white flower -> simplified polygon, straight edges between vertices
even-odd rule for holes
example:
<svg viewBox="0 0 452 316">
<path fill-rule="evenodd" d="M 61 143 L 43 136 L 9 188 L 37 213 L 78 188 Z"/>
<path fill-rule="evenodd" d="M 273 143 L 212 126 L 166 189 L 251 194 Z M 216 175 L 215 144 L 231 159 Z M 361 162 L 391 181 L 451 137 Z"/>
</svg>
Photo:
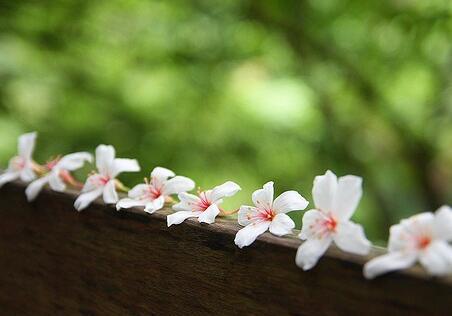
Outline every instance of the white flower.
<svg viewBox="0 0 452 316">
<path fill-rule="evenodd" d="M 273 182 L 268 182 L 263 187 L 252 194 L 252 199 L 255 206 L 241 206 L 238 215 L 238 220 L 239 224 L 245 227 L 238 231 L 235 238 L 235 244 L 240 248 L 248 246 L 254 242 L 257 237 L 268 230 L 273 234 L 277 236 L 282 236 L 291 233 L 295 225 L 292 219 L 286 213 L 296 210 L 302 210 L 306 208 L 308 203 L 297 191 L 288 191 L 283 193 L 273 201 L 274 193 Z"/>
<path fill-rule="evenodd" d="M 172 195 L 192 190 L 195 186 L 195 184 L 191 179 L 181 176 L 175 176 L 174 172 L 165 168 L 157 167 L 151 172 L 151 178 L 149 183 L 141 184 L 137 185 L 128 192 L 128 198 L 121 199 L 116 206 L 118 211 L 122 208 L 129 208 L 139 206 L 145 206 L 144 211 L 151 214 L 162 208 L 166 200 Z"/>
<path fill-rule="evenodd" d="M 394 225 L 390 228 L 390 235 L 388 247 L 388 253 L 373 259 L 364 266 L 364 276 L 369 279 L 388 272 L 407 268 L 419 261 L 429 274 L 439 276 L 448 274 L 452 274 L 452 248 L 448 243 L 452 238 L 452 209 L 448 206 L 443 206 L 434 214 L 429 212 L 418 214 L 407 219 L 402 220 L 400 224 Z"/>
<path fill-rule="evenodd" d="M 75 208 L 80 211 L 86 208 L 89 204 L 102 195 L 105 203 L 110 204 L 115 204 L 118 200 L 118 196 L 116 190 L 116 186 L 117 182 L 116 177 L 123 172 L 134 172 L 141 171 L 137 161 L 133 159 L 115 158 L 115 150 L 113 146 L 99 145 L 96 149 L 96 164 L 98 172 L 88 177 L 80 195 L 76 200 L 74 204 Z"/>
<path fill-rule="evenodd" d="M 298 249 L 296 257 L 296 264 L 304 270 L 308 270 L 315 266 L 318 260 L 325 252 L 333 241 L 339 249 L 347 252 L 364 255 L 369 253 L 371 244 L 367 239 L 361 226 L 350 221 L 351 217 L 355 211 L 362 195 L 362 178 L 349 175 L 337 179 L 336 175 L 329 170 L 322 176 L 317 176 L 314 181 L 313 192 L 312 192 L 315 205 L 315 209 L 307 211 L 303 217 L 303 224 L 301 232 L 299 236 L 302 240 L 306 240 Z"/>
<path fill-rule="evenodd" d="M 35 179 L 36 175 L 33 169 L 33 165 L 32 154 L 34 150 L 37 135 L 35 131 L 34 132 L 21 135 L 18 140 L 18 155 L 12 158 L 9 163 L 8 169 L 4 173 L 0 175 L 0 187 L 7 183 L 16 180 L 20 178 L 23 182 L 29 182 Z"/>
<path fill-rule="evenodd" d="M 235 182 L 229 181 L 210 190 L 199 193 L 199 196 L 183 192 L 178 195 L 180 202 L 172 207 L 177 212 L 167 216 L 167 223 L 168 227 L 174 224 L 181 224 L 186 218 L 197 217 L 199 222 L 210 224 L 215 222 L 215 218 L 220 212 L 219 206 L 223 201 L 223 197 L 230 197 L 236 194 L 241 188 Z"/>
<path fill-rule="evenodd" d="M 29 184 L 25 192 L 27 197 L 28 201 L 34 200 L 45 185 L 49 183 L 51 189 L 60 192 L 64 191 L 66 188 L 65 182 L 71 179 L 70 171 L 74 171 L 83 167 L 84 163 L 92 161 L 92 154 L 85 152 L 80 152 L 76 153 L 70 154 L 64 156 L 60 159 L 56 159 L 46 164 L 45 167 L 50 172 Z"/>
</svg>

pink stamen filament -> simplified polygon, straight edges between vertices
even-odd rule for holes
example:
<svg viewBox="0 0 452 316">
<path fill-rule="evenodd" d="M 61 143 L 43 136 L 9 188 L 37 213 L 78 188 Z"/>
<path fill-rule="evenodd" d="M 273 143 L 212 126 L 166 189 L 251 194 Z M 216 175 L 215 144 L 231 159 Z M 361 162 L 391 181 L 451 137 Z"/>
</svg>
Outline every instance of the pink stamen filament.
<svg viewBox="0 0 452 316">
<path fill-rule="evenodd" d="M 325 225 L 326 227 L 329 231 L 334 232 L 336 231 L 337 223 L 337 222 L 334 217 L 330 217 L 326 220 Z"/>
<path fill-rule="evenodd" d="M 57 159 L 54 159 L 46 163 L 45 166 L 48 170 L 52 170 L 57 164 L 59 162 L 60 158 L 55 158 Z"/>
<path fill-rule="evenodd" d="M 269 209 L 265 209 L 267 210 L 258 210 L 257 214 L 251 215 L 253 214 L 247 214 L 247 219 L 254 222 L 255 221 L 272 221 L 276 215 L 276 214 L 273 210 Z"/>
<path fill-rule="evenodd" d="M 102 185 L 106 185 L 110 180 L 110 177 L 106 176 L 102 176 L 104 177 L 100 177 L 99 180 Z"/>
<path fill-rule="evenodd" d="M 146 200 L 154 200 L 158 198 L 163 195 L 163 191 L 162 193 L 163 188 L 162 184 L 154 178 L 151 178 L 150 182 L 146 177 L 144 180 L 146 185 L 147 185 L 146 189 L 144 190 L 142 194 L 141 199 Z"/>
<path fill-rule="evenodd" d="M 149 197 L 152 199 L 156 199 L 162 195 L 162 194 L 161 190 L 151 185 L 149 185 L 147 195 Z"/>
<path fill-rule="evenodd" d="M 97 174 L 95 177 L 91 178 L 91 182 L 96 186 L 104 186 L 112 179 L 108 176 L 105 176 Z"/>
<path fill-rule="evenodd" d="M 262 219 L 266 221 L 272 221 L 276 214 L 273 210 L 269 209 L 264 211 L 259 213 L 259 214 L 261 218 Z"/>
<path fill-rule="evenodd" d="M 338 223 L 336 219 L 331 215 L 329 215 L 329 216 L 323 219 L 319 218 L 315 220 L 314 224 L 310 225 L 310 229 L 312 230 L 313 234 L 319 238 L 323 238 L 332 233 L 335 233 L 337 228 Z"/>
<path fill-rule="evenodd" d="M 212 204 L 208 199 L 205 193 L 203 192 L 199 194 L 200 200 L 200 202 L 196 205 L 199 209 L 200 211 L 204 211 L 212 205 Z"/>
<path fill-rule="evenodd" d="M 66 183 L 73 186 L 74 187 L 79 189 L 83 188 L 83 183 L 80 182 L 75 179 L 69 171 L 62 169 L 64 170 L 60 170 L 59 175 L 62 180 Z"/>
</svg>

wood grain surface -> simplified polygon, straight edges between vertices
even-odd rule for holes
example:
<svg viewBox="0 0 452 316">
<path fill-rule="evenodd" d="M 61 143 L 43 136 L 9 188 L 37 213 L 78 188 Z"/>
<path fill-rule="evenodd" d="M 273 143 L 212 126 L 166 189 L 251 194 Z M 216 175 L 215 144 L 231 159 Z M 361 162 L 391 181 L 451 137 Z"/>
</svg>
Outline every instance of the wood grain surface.
<svg viewBox="0 0 452 316">
<path fill-rule="evenodd" d="M 372 281 L 365 280 L 362 275 L 362 265 L 369 257 L 365 258 L 344 254 L 332 248 L 312 271 L 304 272 L 294 264 L 296 249 L 301 242 L 295 238 L 277 238 L 266 233 L 250 247 L 240 250 L 233 244 L 234 236 L 239 228 L 234 220 L 221 220 L 212 225 L 202 225 L 193 220 L 168 228 L 165 221 L 168 210 L 150 216 L 137 210 L 130 212 L 116 211 L 114 207 L 96 203 L 80 214 L 73 209 L 74 193 L 55 193 L 45 189 L 34 203 L 26 203 L 23 184 L 13 183 L 0 188 L 0 315 L 269 315 L 450 315 L 452 308 L 452 279 L 430 279 L 418 267 L 403 273 L 393 273 Z M 370 257 L 383 251 L 375 248 Z"/>
</svg>

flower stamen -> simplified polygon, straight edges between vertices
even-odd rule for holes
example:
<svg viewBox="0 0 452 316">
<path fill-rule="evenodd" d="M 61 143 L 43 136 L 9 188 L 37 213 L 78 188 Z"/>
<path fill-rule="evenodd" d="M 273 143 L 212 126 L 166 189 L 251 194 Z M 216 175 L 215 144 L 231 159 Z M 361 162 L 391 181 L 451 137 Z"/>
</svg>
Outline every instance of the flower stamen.
<svg viewBox="0 0 452 316">
<path fill-rule="evenodd" d="M 212 203 L 209 201 L 205 193 L 206 192 L 199 193 L 200 201 L 197 206 L 202 210 L 200 211 L 204 211 L 211 206 Z"/>
<path fill-rule="evenodd" d="M 48 161 L 45 165 L 46 168 L 50 171 L 57 165 L 61 158 L 60 154 L 59 156 L 56 157 Z"/>
<path fill-rule="evenodd" d="M 271 209 L 267 209 L 263 211 L 260 211 L 258 215 L 256 216 L 260 219 L 266 221 L 272 221 L 276 215 L 276 213 Z"/>
<path fill-rule="evenodd" d="M 427 248 L 430 244 L 432 240 L 430 236 L 423 236 L 419 238 L 417 242 L 417 245 L 419 249 L 423 249 Z"/>
</svg>

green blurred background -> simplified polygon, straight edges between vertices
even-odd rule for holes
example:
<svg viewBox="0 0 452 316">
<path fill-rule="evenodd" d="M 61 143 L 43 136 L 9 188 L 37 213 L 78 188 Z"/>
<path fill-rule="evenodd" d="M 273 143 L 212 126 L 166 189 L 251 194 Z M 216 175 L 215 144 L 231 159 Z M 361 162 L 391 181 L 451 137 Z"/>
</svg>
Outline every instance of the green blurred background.
<svg viewBox="0 0 452 316">
<path fill-rule="evenodd" d="M 226 180 L 235 180 L 244 190 L 227 203 L 231 208 L 250 203 L 250 193 L 269 180 L 275 180 L 277 193 L 290 189 L 298 190 L 311 201 L 312 178 L 330 168 L 339 175 L 354 174 L 363 176 L 365 194 L 354 220 L 365 225 L 368 236 L 379 244 L 386 239 L 388 226 L 413 213 L 432 210 L 452 200 L 452 50 L 452 2 L 447 0 L 349 1 L 334 0 L 278 1 L 137 1 L 115 0 L 78 1 L 0 1 L 0 161 L 3 168 L 16 150 L 16 139 L 23 131 L 39 131 L 36 159 L 43 162 L 53 155 L 81 150 L 93 150 L 98 143 L 114 144 L 120 157 L 137 157 L 144 170 L 140 174 L 126 174 L 121 178 L 130 186 L 139 181 L 156 165 L 165 166 L 192 178 L 203 188 L 209 188 Z"/>
</svg>

